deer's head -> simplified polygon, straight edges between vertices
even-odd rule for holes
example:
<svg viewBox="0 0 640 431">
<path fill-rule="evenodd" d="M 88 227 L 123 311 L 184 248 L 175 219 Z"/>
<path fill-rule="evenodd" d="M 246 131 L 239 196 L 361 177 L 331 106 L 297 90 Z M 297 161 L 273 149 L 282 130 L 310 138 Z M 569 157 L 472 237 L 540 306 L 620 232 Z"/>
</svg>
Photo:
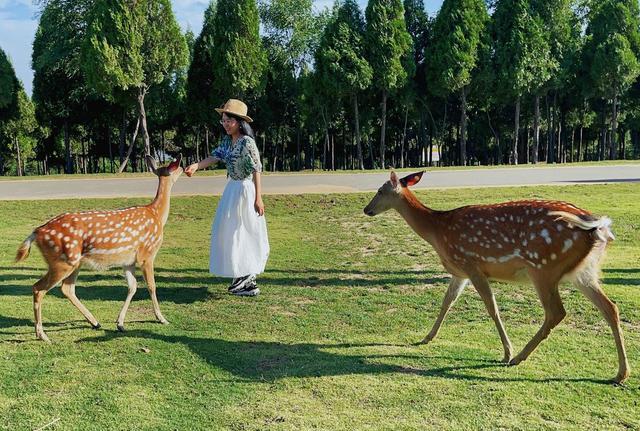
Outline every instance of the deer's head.
<svg viewBox="0 0 640 431">
<path fill-rule="evenodd" d="M 390 180 L 384 183 L 378 190 L 376 194 L 366 207 L 364 208 L 364 212 L 366 215 L 373 216 L 396 207 L 402 196 L 404 189 L 419 182 L 424 172 L 424 171 L 412 174 L 400 179 L 398 177 L 396 173 L 392 171 L 390 175 Z"/>
<path fill-rule="evenodd" d="M 182 155 L 179 153 L 178 158 L 169 163 L 169 165 L 161 167 L 158 167 L 156 162 L 154 158 L 148 155 L 146 157 L 146 161 L 148 166 L 150 170 L 162 180 L 164 177 L 168 177 L 172 184 L 176 182 L 179 177 L 183 172 L 183 168 L 181 166 L 181 161 Z"/>
</svg>

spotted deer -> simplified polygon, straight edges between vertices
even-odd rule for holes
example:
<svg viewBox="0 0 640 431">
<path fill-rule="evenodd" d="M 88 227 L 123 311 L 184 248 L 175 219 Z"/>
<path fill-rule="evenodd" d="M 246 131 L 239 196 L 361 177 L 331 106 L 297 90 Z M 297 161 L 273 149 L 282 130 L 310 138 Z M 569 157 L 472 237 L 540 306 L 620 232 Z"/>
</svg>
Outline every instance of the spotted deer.
<svg viewBox="0 0 640 431">
<path fill-rule="evenodd" d="M 18 249 L 15 262 L 23 261 L 28 257 L 32 243 L 36 243 L 49 267 L 47 273 L 33 285 L 33 294 L 36 338 L 49 342 L 42 325 L 42 304 L 45 294 L 62 281 L 62 292 L 83 315 L 95 330 L 101 327 L 98 321 L 76 296 L 75 283 L 82 264 L 100 270 L 116 266 L 122 266 L 128 286 L 128 294 L 117 320 L 117 329 L 123 332 L 126 312 L 137 289 L 137 284 L 134 274 L 136 264 L 141 268 L 150 293 L 154 312 L 158 321 L 164 324 L 169 323 L 161 313 L 157 299 L 154 275 L 154 261 L 163 240 L 163 231 L 169 215 L 171 189 L 183 171 L 180 156 L 167 166 L 158 168 L 154 159 L 147 155 L 147 165 L 160 178 L 155 199 L 148 205 L 108 211 L 88 211 L 62 214 L 50 220 L 34 230 Z"/>
<path fill-rule="evenodd" d="M 503 362 L 515 365 L 525 360 L 562 320 L 566 314 L 558 290 L 560 282 L 571 281 L 599 310 L 611 327 L 617 348 L 619 369 L 614 381 L 620 383 L 628 378 L 630 372 L 617 307 L 604 293 L 599 284 L 600 263 L 607 245 L 614 237 L 610 229 L 611 220 L 606 217 L 597 217 L 569 203 L 556 201 L 529 200 L 487 205 L 471 205 L 447 211 L 432 210 L 421 203 L 409 188 L 419 182 L 424 172 L 412 174 L 401 179 L 392 171 L 389 181 L 382 185 L 373 199 L 363 210 L 366 215 L 373 216 L 394 208 L 415 232 L 435 249 L 444 267 L 452 276 L 438 316 L 431 330 L 421 343 L 427 343 L 435 338 L 448 311 L 470 280 L 481 297 L 489 314 L 494 321 L 504 348 Z M 512 346 L 502 322 L 494 296 L 489 285 L 489 280 L 516 281 L 531 281 L 544 308 L 545 318 L 542 326 L 518 355 L 512 358 Z"/>
</svg>

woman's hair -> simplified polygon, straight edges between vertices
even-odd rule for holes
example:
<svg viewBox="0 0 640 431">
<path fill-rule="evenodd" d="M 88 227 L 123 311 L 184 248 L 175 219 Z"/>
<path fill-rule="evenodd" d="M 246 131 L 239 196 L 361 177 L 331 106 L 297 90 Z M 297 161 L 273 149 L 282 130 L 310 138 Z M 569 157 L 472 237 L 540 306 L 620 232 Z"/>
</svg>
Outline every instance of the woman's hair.
<svg viewBox="0 0 640 431">
<path fill-rule="evenodd" d="M 254 132 L 248 122 L 240 117 L 236 116 L 236 115 L 225 112 L 225 116 L 236 119 L 238 121 L 240 128 L 240 133 L 253 139 L 255 139 L 255 135 Z"/>
</svg>

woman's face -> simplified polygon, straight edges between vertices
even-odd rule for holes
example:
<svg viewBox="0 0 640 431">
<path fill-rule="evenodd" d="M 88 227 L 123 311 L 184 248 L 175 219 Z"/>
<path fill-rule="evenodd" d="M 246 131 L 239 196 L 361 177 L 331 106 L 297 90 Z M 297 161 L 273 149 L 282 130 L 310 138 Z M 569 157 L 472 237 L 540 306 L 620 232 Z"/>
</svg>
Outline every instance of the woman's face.
<svg viewBox="0 0 640 431">
<path fill-rule="evenodd" d="M 228 135 L 234 135 L 238 133 L 240 126 L 239 121 L 234 118 L 229 116 L 228 117 L 226 113 L 223 113 L 221 123 L 223 126 L 225 130 Z"/>
</svg>

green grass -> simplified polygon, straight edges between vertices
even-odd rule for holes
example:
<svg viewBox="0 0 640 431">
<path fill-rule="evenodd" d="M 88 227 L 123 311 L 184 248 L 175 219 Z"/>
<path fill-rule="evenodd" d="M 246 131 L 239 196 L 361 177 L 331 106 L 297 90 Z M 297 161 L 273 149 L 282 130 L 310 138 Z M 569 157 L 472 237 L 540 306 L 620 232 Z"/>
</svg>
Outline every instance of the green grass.
<svg viewBox="0 0 640 431">
<path fill-rule="evenodd" d="M 395 168 L 399 172 L 413 172 L 419 170 L 426 169 L 430 171 L 446 170 L 493 169 L 518 169 L 535 168 L 539 169 L 550 168 L 561 168 L 587 166 L 605 166 L 634 165 L 640 164 L 640 160 L 610 160 L 606 161 L 596 161 L 550 165 L 543 162 L 536 164 L 476 166 L 460 166 Z M 0 181 L 33 180 L 87 179 L 118 178 L 137 178 L 153 175 L 145 172 L 130 173 L 132 172 L 126 172 L 124 173 L 68 174 L 32 175 L 19 177 L 15 176 L 0 176 Z M 319 169 L 312 170 L 308 169 L 303 171 L 281 172 L 273 172 L 265 171 L 263 175 L 280 175 L 339 174 L 374 173 L 379 173 L 388 172 L 388 169 L 361 170 L 348 170 L 326 171 Z M 226 169 L 210 169 L 198 172 L 197 176 L 217 176 L 226 175 Z"/>
<path fill-rule="evenodd" d="M 514 368 L 499 364 L 503 347 L 476 291 L 469 287 L 453 307 L 437 339 L 426 347 L 411 345 L 426 335 L 437 314 L 448 279 L 431 248 L 415 236 L 397 214 L 391 212 L 369 219 L 361 213 L 372 194 L 288 196 L 265 196 L 271 248 L 268 270 L 259 280 L 263 294 L 257 298 L 239 298 L 226 295 L 226 281 L 207 274 L 211 219 L 218 197 L 174 197 L 163 246 L 155 265 L 161 309 L 171 325 L 155 324 L 149 297 L 142 283 L 127 316 L 126 334 L 115 332 L 115 320 L 126 294 L 125 281 L 118 269 L 102 273 L 85 270 L 79 275 L 78 296 L 104 326 L 94 332 L 56 287 L 46 296 L 43 311 L 45 329 L 53 342 L 49 345 L 34 340 L 31 287 L 45 267 L 36 249 L 25 263 L 16 266 L 12 260 L 18 244 L 39 224 L 60 212 L 79 209 L 120 207 L 145 202 L 139 199 L 0 202 L 0 430 L 36 429 L 58 418 L 49 430 L 161 430 L 188 429 L 273 430 L 548 429 L 640 429 L 640 203 L 637 184 L 604 185 L 441 190 L 419 192 L 420 199 L 439 210 L 469 203 L 537 197 L 568 200 L 593 212 L 612 216 L 617 240 L 611 245 L 604 267 L 605 290 L 620 308 L 633 377 L 622 388 L 607 382 L 617 372 L 617 356 L 609 328 L 591 304 L 570 285 L 561 291 L 569 315 L 527 361 Z M 515 351 L 522 348 L 542 323 L 543 312 L 530 285 L 492 284 Z"/>
</svg>

